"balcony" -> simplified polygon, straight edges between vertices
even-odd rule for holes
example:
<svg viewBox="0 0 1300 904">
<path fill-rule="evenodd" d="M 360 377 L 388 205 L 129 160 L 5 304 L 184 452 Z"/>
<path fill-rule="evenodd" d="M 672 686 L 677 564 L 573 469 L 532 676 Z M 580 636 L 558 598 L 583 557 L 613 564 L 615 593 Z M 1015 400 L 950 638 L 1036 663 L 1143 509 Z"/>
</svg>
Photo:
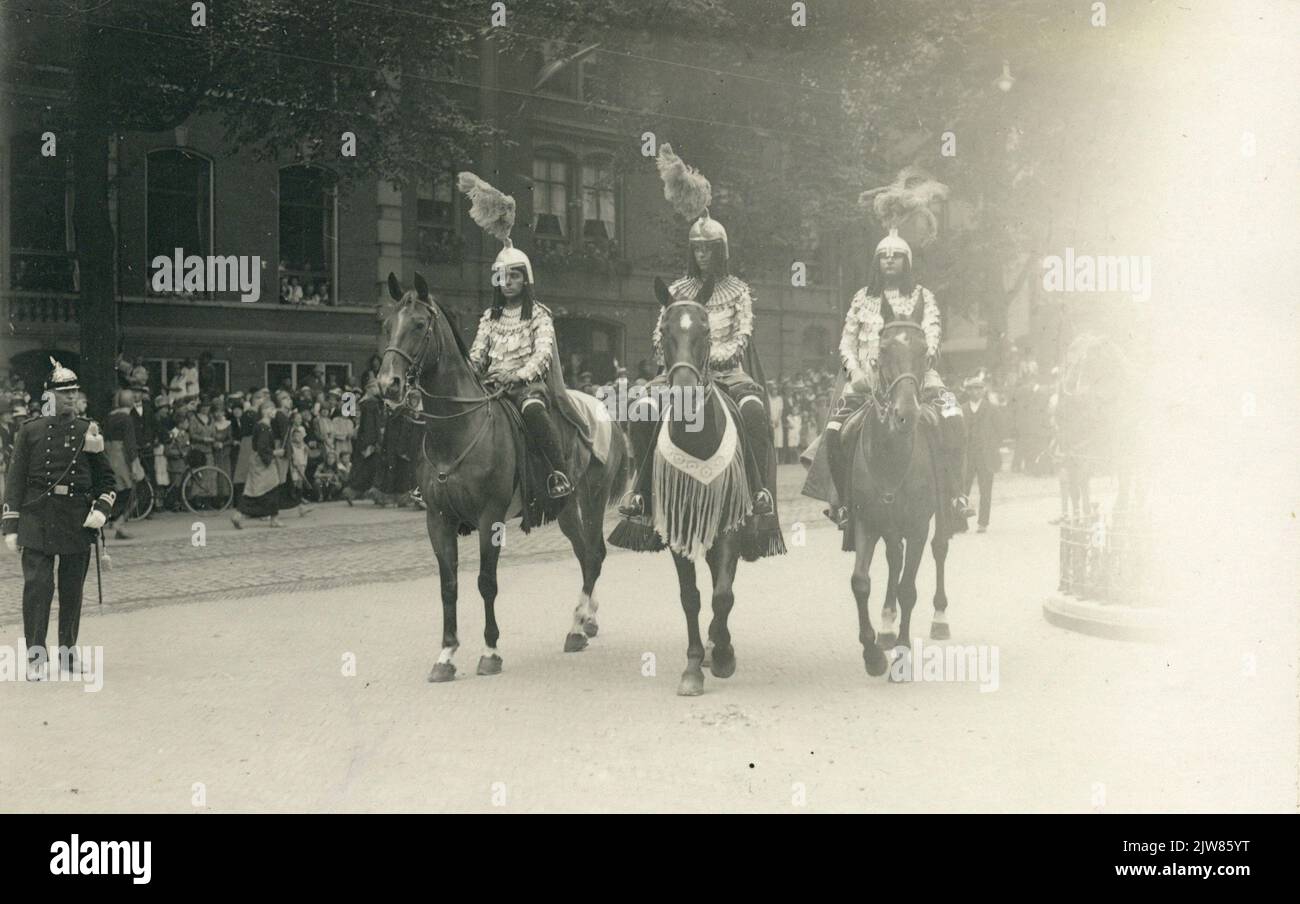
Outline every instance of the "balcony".
<svg viewBox="0 0 1300 904">
<path fill-rule="evenodd" d="M 1 294 L 6 319 L 15 331 L 38 330 L 47 325 L 73 323 L 76 319 L 76 295 L 68 293 L 33 291 L 6 291 Z"/>
</svg>

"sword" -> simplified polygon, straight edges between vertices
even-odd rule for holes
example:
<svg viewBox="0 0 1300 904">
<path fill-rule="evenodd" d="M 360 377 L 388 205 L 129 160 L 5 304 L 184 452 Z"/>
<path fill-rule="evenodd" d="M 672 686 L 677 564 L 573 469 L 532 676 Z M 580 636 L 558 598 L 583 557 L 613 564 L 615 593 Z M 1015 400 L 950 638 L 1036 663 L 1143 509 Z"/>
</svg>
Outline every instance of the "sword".
<svg viewBox="0 0 1300 904">
<path fill-rule="evenodd" d="M 100 543 L 102 539 L 102 527 L 95 532 L 95 538 L 94 542 L 97 580 L 98 606 L 102 606 L 102 579 L 100 563 Z"/>
</svg>

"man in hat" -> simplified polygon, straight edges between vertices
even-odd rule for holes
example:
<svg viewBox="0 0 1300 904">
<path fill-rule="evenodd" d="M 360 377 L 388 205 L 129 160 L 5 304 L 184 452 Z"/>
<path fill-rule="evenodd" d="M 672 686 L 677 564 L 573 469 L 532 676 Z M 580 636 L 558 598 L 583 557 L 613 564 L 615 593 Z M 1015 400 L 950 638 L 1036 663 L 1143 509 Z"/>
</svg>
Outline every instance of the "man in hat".
<svg viewBox="0 0 1300 904">
<path fill-rule="evenodd" d="M 60 665 L 66 670 L 77 671 L 75 652 L 84 586 L 94 534 L 106 521 L 115 501 L 113 473 L 104 451 L 105 444 L 97 424 L 74 413 L 79 386 L 76 374 L 51 359 L 53 372 L 46 386 L 54 394 L 55 414 L 26 421 L 15 440 L 0 525 L 9 552 L 21 552 L 24 578 L 23 613 L 29 680 L 40 680 L 50 658 L 46 649 L 46 638 L 55 585 L 55 562 L 58 558 L 59 621 L 58 630 Z"/>
<path fill-rule="evenodd" d="M 504 387 L 506 396 L 519 410 L 529 435 L 529 442 L 550 468 L 547 484 L 549 498 L 559 499 L 573 492 L 560 437 L 551 413 L 561 411 L 576 426 L 581 423 L 563 385 L 551 311 L 534 297 L 535 280 L 530 260 L 525 253 L 514 247 L 509 235 L 514 222 L 515 201 L 472 173 L 464 172 L 458 175 L 458 188 L 472 200 L 471 216 L 480 227 L 504 243 L 492 266 L 493 305 L 482 314 L 469 355 L 470 361 L 485 377 L 487 384 Z"/>
<path fill-rule="evenodd" d="M 752 346 L 753 322 L 753 292 L 748 284 L 729 273 L 729 247 L 726 229 L 708 214 L 712 186 L 704 176 L 684 163 L 666 142 L 660 148 L 657 164 L 665 189 L 665 198 L 691 222 L 688 237 L 690 256 L 687 274 L 668 287 L 674 300 L 701 300 L 708 312 L 711 342 L 708 368 L 713 381 L 736 402 L 748 444 L 746 471 L 753 494 L 753 513 L 761 519 L 770 519 L 776 509 L 769 483 L 774 474 L 775 458 L 766 393 L 751 373 L 757 370 L 757 359 Z M 638 469 L 635 489 L 618 511 L 628 519 L 644 518 L 649 514 L 646 501 L 650 488 L 649 445 L 656 432 L 655 390 L 651 390 L 640 403 L 650 409 L 634 421 L 630 432 Z M 652 337 L 656 362 L 662 370 L 663 360 L 659 323 Z M 668 376 L 661 372 L 650 381 L 650 386 L 667 386 Z M 707 299 L 699 299 L 700 290 L 710 283 L 713 289 Z M 765 530 L 775 529 L 772 525 L 762 525 Z"/>
<path fill-rule="evenodd" d="M 386 410 L 381 398 L 377 380 L 372 376 L 365 381 L 363 397 L 357 407 L 358 419 L 357 429 L 353 439 L 352 467 L 348 485 L 341 494 L 350 507 L 358 497 L 371 497 L 378 505 L 386 505 L 374 485 L 380 461 L 378 454 L 383 435 Z"/>
<path fill-rule="evenodd" d="M 990 521 L 992 487 L 995 473 L 1000 469 L 1001 463 L 999 420 L 995 405 L 987 396 L 987 389 L 983 378 L 978 375 L 965 382 L 969 400 L 963 405 L 963 414 L 967 427 L 965 488 L 968 495 L 974 482 L 978 479 L 980 499 L 977 532 L 985 533 Z"/>
</svg>

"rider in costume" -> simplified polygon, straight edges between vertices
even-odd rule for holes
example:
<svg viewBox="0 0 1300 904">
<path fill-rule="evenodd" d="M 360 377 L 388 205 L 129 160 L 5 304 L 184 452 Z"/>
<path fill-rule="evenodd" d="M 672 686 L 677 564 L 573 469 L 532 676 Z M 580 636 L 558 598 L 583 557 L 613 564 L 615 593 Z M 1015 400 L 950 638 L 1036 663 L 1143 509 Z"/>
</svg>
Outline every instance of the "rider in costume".
<svg viewBox="0 0 1300 904">
<path fill-rule="evenodd" d="M 692 223 L 688 235 L 691 252 L 687 274 L 668 287 L 675 301 L 694 300 L 709 277 L 713 280 L 713 292 L 706 302 L 711 336 L 709 368 L 712 378 L 737 404 L 751 453 L 746 459 L 746 471 L 753 491 L 753 513 L 761 518 L 773 516 L 775 503 L 767 484 L 774 453 L 764 390 L 745 368 L 753 369 L 753 293 L 748 284 L 729 273 L 727 230 L 708 214 L 712 186 L 704 176 L 684 163 L 666 142 L 660 146 L 657 165 L 665 187 L 665 198 Z M 648 451 L 655 432 L 658 410 L 653 411 L 652 419 L 632 421 L 630 433 L 638 466 L 635 488 L 619 511 L 626 519 L 646 518 L 651 478 Z M 658 324 L 653 337 L 655 359 L 661 370 L 650 382 L 641 405 L 655 406 L 656 389 L 667 386 Z"/>
<path fill-rule="evenodd" d="M 928 204 L 947 197 L 947 187 L 914 168 L 906 168 L 892 185 L 864 193 L 861 201 L 872 199 L 874 211 L 890 232 L 876 247 L 868 283 L 853 296 L 838 349 L 845 372 L 844 390 L 826 426 L 823 440 L 839 505 L 828 514 L 842 529 L 848 524 L 847 469 L 851 460 L 850 450 L 842 448 L 840 432 L 845 420 L 867 402 L 871 394 L 879 389 L 877 364 L 881 331 L 885 325 L 881 312 L 883 298 L 898 319 L 910 317 L 918 303 L 923 305 L 922 325 L 927 343 L 927 367 L 921 386 L 922 399 L 939 407 L 942 497 L 950 501 L 952 528 L 957 531 L 965 530 L 965 519 L 974 514 L 961 488 L 964 433 L 960 409 L 935 369 L 942 336 L 940 312 L 932 292 L 914 281 L 911 245 L 899 235 L 899 227 L 911 228 L 920 247 L 930 244 L 937 232 L 937 222 Z"/>
<path fill-rule="evenodd" d="M 458 175 L 458 187 L 473 202 L 470 213 L 475 222 L 505 245 L 492 264 L 493 305 L 483 313 L 469 355 L 472 365 L 484 375 L 485 382 L 505 388 L 505 396 L 519 409 L 533 444 L 552 470 L 547 482 L 549 497 L 558 498 L 571 494 L 573 486 L 564 469 L 564 458 L 557 428 L 550 417 L 555 407 L 549 371 L 554 358 L 555 331 L 551 312 L 533 297 L 534 277 L 529 257 L 513 245 L 509 235 L 515 220 L 516 201 L 471 173 L 463 172 Z"/>
</svg>

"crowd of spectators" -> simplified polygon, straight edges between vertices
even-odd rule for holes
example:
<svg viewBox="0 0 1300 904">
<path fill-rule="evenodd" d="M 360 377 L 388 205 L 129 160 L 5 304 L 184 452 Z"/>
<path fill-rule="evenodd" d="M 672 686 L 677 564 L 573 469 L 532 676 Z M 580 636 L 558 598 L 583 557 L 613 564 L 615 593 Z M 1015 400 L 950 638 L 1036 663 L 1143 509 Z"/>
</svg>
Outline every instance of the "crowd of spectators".
<svg viewBox="0 0 1300 904">
<path fill-rule="evenodd" d="M 374 456 L 382 426 L 382 405 L 377 405 L 379 426 L 369 427 L 359 447 L 363 402 L 367 394 L 377 396 L 378 355 L 359 378 L 340 378 L 319 366 L 302 376 L 296 387 L 286 378 L 281 384 L 228 391 L 209 354 L 172 362 L 165 386 L 151 385 L 151 374 L 140 359 L 117 359 L 117 392 L 105 428 L 106 438 L 123 460 L 114 462 L 121 487 L 144 478 L 151 483 L 160 508 L 181 508 L 176 487 L 189 469 L 215 464 L 231 477 L 236 498 L 246 477 L 252 452 L 250 442 L 264 403 L 270 403 L 273 438 L 288 466 L 288 502 L 338 500 L 352 483 L 378 504 L 410 504 L 409 497 L 380 493 L 372 476 L 352 480 L 357 459 Z M 1061 462 L 1055 448 L 1053 419 L 1059 375 L 1056 370 L 1042 380 L 1036 362 L 1024 362 L 1001 374 L 979 373 L 997 419 L 998 433 L 1013 446 L 1012 468 L 1036 475 L 1054 474 Z M 833 403 L 837 374 L 809 368 L 766 383 L 772 414 L 773 441 L 780 463 L 793 463 L 823 430 Z M 0 378 L 0 491 L 10 446 L 21 422 L 40 405 L 39 391 L 32 393 L 15 375 Z M 606 398 L 623 392 L 630 402 L 641 394 L 654 373 L 652 366 L 641 360 L 633 374 L 615 364 L 612 380 L 597 384 L 588 371 L 565 372 L 569 386 Z M 949 379 L 950 388 L 965 402 L 967 379 Z"/>
</svg>

